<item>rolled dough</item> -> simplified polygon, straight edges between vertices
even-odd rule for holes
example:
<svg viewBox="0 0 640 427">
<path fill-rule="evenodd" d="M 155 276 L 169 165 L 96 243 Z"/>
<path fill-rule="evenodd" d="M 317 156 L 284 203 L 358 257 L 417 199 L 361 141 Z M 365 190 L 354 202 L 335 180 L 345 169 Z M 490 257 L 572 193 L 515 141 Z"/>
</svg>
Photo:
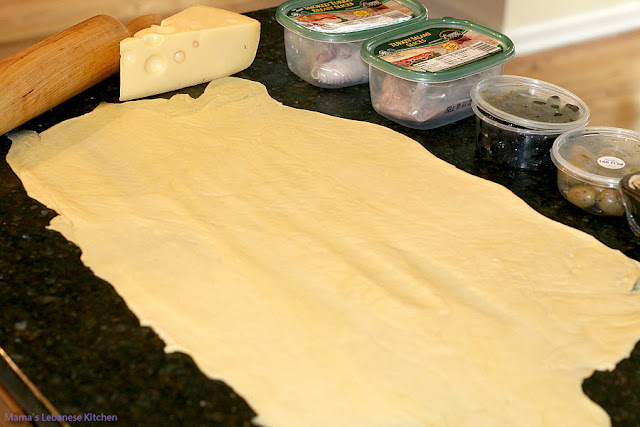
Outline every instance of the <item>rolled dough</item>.
<svg viewBox="0 0 640 427">
<path fill-rule="evenodd" d="M 7 160 L 31 195 L 60 214 L 50 224 L 82 249 L 82 262 L 114 286 L 141 321 L 153 327 L 167 343 L 167 351 L 187 351 L 207 375 L 227 381 L 259 413 L 257 422 L 272 426 L 593 426 L 609 425 L 608 415 L 582 393 L 581 382 L 596 369 L 610 369 L 629 353 L 640 336 L 640 299 L 630 293 L 640 274 L 639 264 L 580 232 L 543 217 L 503 187 L 465 173 L 431 155 L 416 142 L 387 128 L 287 107 L 270 98 L 263 85 L 234 77 L 212 82 L 197 100 L 181 94 L 171 98 L 102 105 L 89 114 L 63 122 L 44 132 L 14 134 Z"/>
</svg>

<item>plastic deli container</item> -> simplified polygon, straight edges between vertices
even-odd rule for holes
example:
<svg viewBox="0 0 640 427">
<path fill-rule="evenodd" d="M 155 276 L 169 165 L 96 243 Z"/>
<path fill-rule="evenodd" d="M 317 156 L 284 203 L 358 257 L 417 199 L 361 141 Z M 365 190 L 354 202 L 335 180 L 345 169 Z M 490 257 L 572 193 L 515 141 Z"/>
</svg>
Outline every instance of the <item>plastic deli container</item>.
<svg viewBox="0 0 640 427">
<path fill-rule="evenodd" d="M 525 77 L 504 75 L 483 79 L 471 89 L 472 107 L 476 117 L 477 139 L 477 151 L 480 158 L 514 167 L 526 169 L 538 169 L 553 168 L 550 151 L 555 139 L 561 134 L 570 130 L 585 127 L 589 119 L 589 110 L 586 104 L 574 94 L 558 86 L 542 81 Z"/>
<path fill-rule="evenodd" d="M 571 203 L 592 214 L 608 216 L 623 216 L 625 211 L 620 185 L 622 177 L 640 171 L 640 133 L 624 129 L 608 127 L 588 127 L 572 130 L 561 135 L 555 140 L 551 152 L 551 159 L 557 167 L 557 182 L 560 193 Z"/>
<path fill-rule="evenodd" d="M 368 65 L 361 60 L 360 51 L 364 40 L 412 21 L 420 21 L 427 18 L 427 10 L 422 4 L 414 0 L 365 0 L 309 1 L 291 0 L 280 5 L 276 12 L 276 19 L 283 26 L 287 61 L 290 70 L 299 77 L 313 85 L 325 88 L 339 88 L 368 82 Z"/>
<path fill-rule="evenodd" d="M 411 23 L 387 32 L 366 41 L 362 50 L 362 57 L 369 65 L 370 90 L 373 107 L 381 115 L 405 126 L 416 129 L 430 129 L 439 127 L 472 115 L 470 96 L 470 90 L 474 83 L 485 77 L 502 74 L 502 65 L 514 55 L 514 46 L 511 40 L 504 35 L 484 26 L 469 21 L 450 18 L 440 18 Z"/>
<path fill-rule="evenodd" d="M 624 176 L 621 181 L 621 186 L 623 201 L 629 225 L 636 237 L 640 237 L 640 172 L 636 172 Z"/>
</svg>

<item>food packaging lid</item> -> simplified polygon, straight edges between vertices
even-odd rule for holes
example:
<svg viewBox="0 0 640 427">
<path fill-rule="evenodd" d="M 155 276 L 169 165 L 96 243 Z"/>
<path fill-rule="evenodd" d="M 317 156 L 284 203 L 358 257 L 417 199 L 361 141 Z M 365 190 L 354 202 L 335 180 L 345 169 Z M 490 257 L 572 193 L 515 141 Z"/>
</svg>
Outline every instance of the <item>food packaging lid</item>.
<svg viewBox="0 0 640 427">
<path fill-rule="evenodd" d="M 514 44 L 507 36 L 482 25 L 470 21 L 453 18 L 439 18 L 410 23 L 383 33 L 364 42 L 361 52 L 362 59 L 372 66 L 400 78 L 414 81 L 439 83 L 457 80 L 503 64 L 514 56 L 515 52 Z"/>
<path fill-rule="evenodd" d="M 564 88 L 539 80 L 527 77 L 504 75 L 486 78 L 476 83 L 471 90 L 471 98 L 474 104 L 498 119 L 518 127 L 530 129 L 556 131 L 560 133 L 576 128 L 583 127 L 588 123 L 590 113 L 586 104 L 578 97 Z"/>
<path fill-rule="evenodd" d="M 551 159 L 556 166 L 563 171 L 590 184 L 611 187 L 617 187 L 624 175 L 640 171 L 640 133 L 630 130 L 612 127 L 586 127 L 566 132 L 557 137 L 551 149 Z"/>
<path fill-rule="evenodd" d="M 424 5 L 414 0 L 339 0 L 335 1 L 319 0 L 290 0 L 281 4 L 276 11 L 276 20 L 284 27 L 304 37 L 325 42 L 343 42 L 362 41 L 389 30 L 413 21 L 420 21 L 427 18 L 428 12 Z"/>
</svg>

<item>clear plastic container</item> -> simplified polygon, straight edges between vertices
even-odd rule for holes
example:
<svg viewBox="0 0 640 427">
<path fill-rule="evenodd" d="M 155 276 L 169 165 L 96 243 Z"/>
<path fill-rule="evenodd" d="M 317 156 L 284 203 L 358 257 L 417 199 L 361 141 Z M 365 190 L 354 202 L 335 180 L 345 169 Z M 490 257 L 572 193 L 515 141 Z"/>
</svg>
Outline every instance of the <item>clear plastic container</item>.
<svg viewBox="0 0 640 427">
<path fill-rule="evenodd" d="M 472 108 L 476 116 L 477 140 L 477 151 L 480 158 L 513 167 L 527 169 L 539 169 L 552 168 L 553 164 L 550 157 L 550 150 L 556 138 L 564 132 L 586 126 L 589 118 L 589 110 L 586 104 L 574 94 L 558 86 L 542 81 L 526 77 L 505 75 L 483 79 L 471 88 Z"/>
<path fill-rule="evenodd" d="M 571 203 L 592 214 L 606 216 L 623 216 L 625 211 L 620 185 L 621 179 L 626 175 L 640 172 L 640 133 L 624 129 L 609 127 L 586 127 L 566 132 L 559 136 L 552 145 L 551 158 L 557 169 L 557 183 L 560 193 Z"/>
<path fill-rule="evenodd" d="M 366 0 L 362 1 L 350 0 L 331 1 L 311 0 L 290 0 L 280 5 L 276 12 L 276 19 L 284 28 L 285 47 L 288 66 L 293 73 L 309 83 L 322 88 L 339 88 L 366 83 L 369 77 L 367 64 L 361 60 L 360 51 L 365 40 L 383 32 L 414 21 L 421 21 L 427 18 L 427 9 L 420 3 L 414 0 Z"/>
<path fill-rule="evenodd" d="M 629 226 L 636 237 L 640 237 L 640 172 L 633 172 L 622 177 L 621 186 L 622 197 Z"/>
<path fill-rule="evenodd" d="M 452 18 L 440 18 L 411 23 L 387 32 L 366 41 L 362 49 L 362 57 L 369 65 L 370 90 L 373 107 L 379 114 L 405 126 L 416 129 L 430 129 L 442 126 L 472 115 L 470 95 L 470 89 L 478 81 L 486 77 L 501 74 L 504 63 L 514 56 L 514 44 L 508 37 L 487 27 L 469 21 Z"/>
</svg>

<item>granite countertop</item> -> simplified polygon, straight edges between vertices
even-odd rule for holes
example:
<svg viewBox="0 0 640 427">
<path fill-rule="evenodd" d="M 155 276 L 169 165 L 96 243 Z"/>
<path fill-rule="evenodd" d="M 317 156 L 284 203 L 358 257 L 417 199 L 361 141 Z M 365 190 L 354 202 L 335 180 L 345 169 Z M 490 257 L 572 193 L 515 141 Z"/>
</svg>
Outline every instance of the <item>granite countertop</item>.
<svg viewBox="0 0 640 427">
<path fill-rule="evenodd" d="M 95 414 L 116 415 L 119 423 L 148 425 L 182 424 L 193 425 L 250 425 L 254 413 L 250 406 L 227 385 L 203 375 L 189 356 L 179 353 L 164 354 L 164 342 L 150 328 L 142 326 L 109 284 L 96 277 L 80 260 L 80 250 L 57 233 L 45 229 L 55 213 L 27 196 L 23 187 L 4 159 L 11 143 L 6 136 L 0 136 L 0 224 L 0 345 L 62 414 Z M 282 28 L 275 20 L 275 8 L 247 14 L 262 22 L 262 35 L 257 57 L 253 65 L 237 76 L 263 82 L 273 97 L 287 105 L 387 126 L 416 140 L 432 153 L 463 170 L 506 186 L 541 214 L 591 234 L 608 246 L 640 261 L 640 249 L 624 218 L 601 218 L 585 213 L 564 200 L 557 190 L 554 171 L 534 172 L 504 168 L 475 159 L 475 118 L 469 118 L 435 130 L 415 131 L 389 121 L 372 110 L 367 84 L 336 90 L 319 89 L 303 82 L 288 70 L 285 59 Z M 636 345 L 631 357 L 621 362 L 613 372 L 597 372 L 583 383 L 584 391 L 610 414 L 614 426 L 640 426 L 640 345 Z M 103 101 L 118 102 L 118 77 L 114 76 L 24 125 L 23 129 L 41 131 L 61 121 L 90 111 Z M 185 91 L 196 96 L 204 90 L 204 84 Z"/>
</svg>

